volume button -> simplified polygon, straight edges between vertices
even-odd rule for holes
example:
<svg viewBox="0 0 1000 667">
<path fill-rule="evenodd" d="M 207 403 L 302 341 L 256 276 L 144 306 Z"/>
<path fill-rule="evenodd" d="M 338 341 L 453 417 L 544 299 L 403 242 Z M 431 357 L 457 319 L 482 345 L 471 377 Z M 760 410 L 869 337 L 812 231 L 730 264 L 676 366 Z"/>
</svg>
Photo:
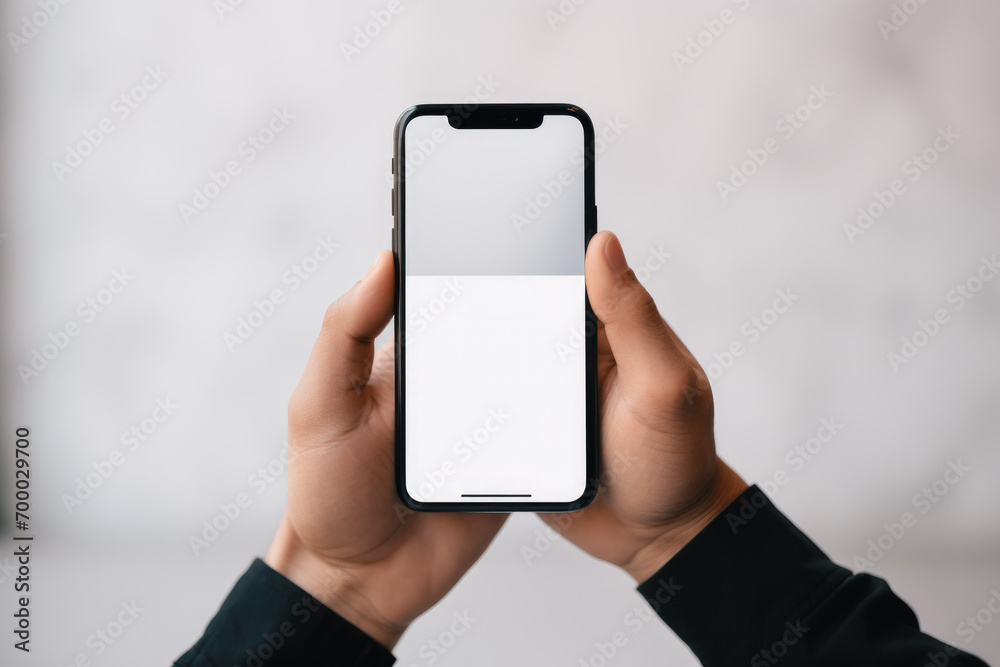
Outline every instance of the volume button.
<svg viewBox="0 0 1000 667">
<path fill-rule="evenodd" d="M 391 191 L 391 213 L 394 219 L 395 213 L 395 204 L 394 187 Z"/>
</svg>

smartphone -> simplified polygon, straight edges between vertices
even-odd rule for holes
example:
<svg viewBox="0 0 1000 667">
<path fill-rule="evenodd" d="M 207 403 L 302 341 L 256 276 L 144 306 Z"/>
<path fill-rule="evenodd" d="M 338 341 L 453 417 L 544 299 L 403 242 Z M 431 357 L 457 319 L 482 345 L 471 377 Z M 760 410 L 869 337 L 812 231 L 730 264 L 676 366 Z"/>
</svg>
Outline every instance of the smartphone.
<svg viewBox="0 0 1000 667">
<path fill-rule="evenodd" d="M 394 130 L 392 233 L 396 275 L 395 330 L 395 474 L 397 493 L 407 508 L 424 511 L 574 511 L 587 505 L 596 495 L 598 470 L 596 352 L 596 321 L 585 292 L 584 261 L 586 246 L 596 230 L 594 131 L 590 118 L 580 107 L 566 104 L 485 104 L 472 107 L 461 105 L 418 105 L 401 113 Z"/>
</svg>

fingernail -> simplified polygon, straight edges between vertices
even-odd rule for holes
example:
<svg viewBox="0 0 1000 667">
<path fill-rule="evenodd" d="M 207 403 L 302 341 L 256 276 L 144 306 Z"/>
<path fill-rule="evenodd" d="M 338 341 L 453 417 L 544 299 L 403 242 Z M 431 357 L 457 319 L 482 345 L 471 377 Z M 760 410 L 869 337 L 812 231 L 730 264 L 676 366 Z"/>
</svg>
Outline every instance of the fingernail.
<svg viewBox="0 0 1000 667">
<path fill-rule="evenodd" d="M 366 273 L 365 276 L 366 277 L 372 273 L 379 264 L 381 260 L 382 254 L 380 250 L 375 260 Z"/>
<path fill-rule="evenodd" d="M 605 247 L 605 257 L 608 265 L 614 274 L 620 274 L 624 272 L 629 268 L 620 243 L 616 236 L 612 234 Z"/>
</svg>

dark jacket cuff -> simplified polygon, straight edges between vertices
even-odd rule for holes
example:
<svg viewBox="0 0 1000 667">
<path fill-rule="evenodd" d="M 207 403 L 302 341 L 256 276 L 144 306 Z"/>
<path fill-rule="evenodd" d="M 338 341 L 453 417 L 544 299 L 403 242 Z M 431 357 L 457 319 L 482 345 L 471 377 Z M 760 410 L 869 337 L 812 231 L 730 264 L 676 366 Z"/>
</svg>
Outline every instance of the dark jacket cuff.
<svg viewBox="0 0 1000 667">
<path fill-rule="evenodd" d="M 297 665 L 348 665 L 358 667 L 387 667 L 396 661 L 390 651 L 260 560 L 256 559 L 236 584 L 199 641 L 174 664 L 183 667 L 204 667 L 220 665 L 243 665 L 247 667 Z"/>
<path fill-rule="evenodd" d="M 640 593 L 707 667 L 748 664 L 752 666 L 781 665 L 851 665 L 855 667 L 912 667 L 922 665 L 957 667 L 987 667 L 981 660 L 920 631 L 916 616 L 882 579 L 866 574 L 854 574 L 836 565 L 774 507 L 757 487 L 749 488 L 651 578 L 639 586 Z"/>
<path fill-rule="evenodd" d="M 752 485 L 653 576 L 639 586 L 639 591 L 658 614 L 691 649 L 704 665 L 748 664 L 756 653 L 782 636 L 793 641 L 805 633 L 802 618 L 850 576 L 850 572 L 836 565 L 814 544 L 777 510 L 758 487 Z"/>
</svg>

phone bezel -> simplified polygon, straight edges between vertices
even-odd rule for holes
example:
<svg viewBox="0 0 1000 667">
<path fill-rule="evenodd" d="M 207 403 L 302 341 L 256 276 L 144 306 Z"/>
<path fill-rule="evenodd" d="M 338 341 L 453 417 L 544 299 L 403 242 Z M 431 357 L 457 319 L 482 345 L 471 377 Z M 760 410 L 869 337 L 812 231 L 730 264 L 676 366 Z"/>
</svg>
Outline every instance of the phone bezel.
<svg viewBox="0 0 1000 667">
<path fill-rule="evenodd" d="M 584 249 L 596 232 L 597 214 L 595 195 L 595 132 L 590 116 L 578 106 L 569 104 L 482 104 L 472 107 L 462 104 L 428 104 L 409 107 L 399 117 L 394 128 L 392 209 L 394 221 L 392 240 L 395 271 L 394 330 L 395 360 L 395 482 L 397 494 L 407 508 L 417 511 L 499 512 L 527 511 L 538 512 L 568 512 L 583 509 L 597 496 L 599 464 L 596 351 L 597 320 L 587 296 L 585 300 L 585 336 L 586 427 L 585 444 L 586 478 L 583 494 L 577 499 L 563 503 L 507 500 L 464 502 L 425 502 L 414 499 L 407 493 L 405 481 L 405 348 L 405 280 L 405 168 L 405 133 L 407 125 L 415 118 L 428 115 L 446 115 L 454 128 L 459 123 L 477 129 L 532 127 L 533 119 L 547 115 L 570 115 L 581 123 L 584 135 Z"/>
</svg>

